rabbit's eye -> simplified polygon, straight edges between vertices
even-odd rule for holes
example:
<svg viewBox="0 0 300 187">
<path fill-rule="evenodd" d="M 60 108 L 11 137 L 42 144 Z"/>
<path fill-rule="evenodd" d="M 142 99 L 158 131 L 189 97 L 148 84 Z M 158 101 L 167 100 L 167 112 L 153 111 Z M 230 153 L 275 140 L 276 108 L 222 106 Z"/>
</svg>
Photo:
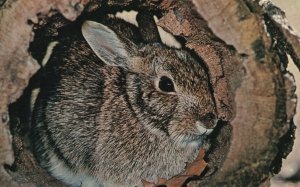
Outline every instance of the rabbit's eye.
<svg viewBox="0 0 300 187">
<path fill-rule="evenodd" d="M 164 92 L 175 92 L 173 81 L 169 78 L 165 76 L 162 76 L 159 81 L 159 89 Z"/>
</svg>

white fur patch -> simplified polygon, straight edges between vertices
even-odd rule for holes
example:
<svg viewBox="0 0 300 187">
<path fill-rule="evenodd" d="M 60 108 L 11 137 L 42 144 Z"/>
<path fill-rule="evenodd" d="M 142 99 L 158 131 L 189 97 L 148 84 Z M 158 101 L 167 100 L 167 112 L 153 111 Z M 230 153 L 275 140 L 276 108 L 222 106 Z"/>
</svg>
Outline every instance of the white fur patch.
<svg viewBox="0 0 300 187">
<path fill-rule="evenodd" d="M 181 135 L 176 137 L 176 141 L 177 145 L 183 148 L 190 147 L 190 148 L 194 148 L 198 147 L 203 143 L 202 140 L 202 139 L 191 140 L 187 139 L 187 136 L 185 135 Z"/>
<path fill-rule="evenodd" d="M 162 28 L 159 26 L 157 26 L 159 34 L 161 38 L 162 42 L 163 43 L 168 46 L 173 47 L 179 49 L 182 47 L 181 45 L 172 34 L 166 31 Z M 156 24 L 158 21 L 158 19 L 155 15 L 154 17 Z"/>
<path fill-rule="evenodd" d="M 47 48 L 46 53 L 43 59 L 42 60 L 42 66 L 44 67 L 47 63 L 53 51 L 53 48 L 60 42 L 55 41 L 50 43 L 49 44 Z"/>
<path fill-rule="evenodd" d="M 52 154 L 50 160 L 48 164 L 50 167 L 49 171 L 53 176 L 67 184 L 73 187 L 102 187 L 97 181 L 95 178 L 85 174 L 86 173 L 75 173 L 68 169 L 62 161 L 57 158 L 54 154 Z"/>
<path fill-rule="evenodd" d="M 137 11 L 132 11 L 134 10 L 129 11 L 125 11 L 125 10 L 121 12 L 117 12 L 115 16 L 118 18 L 123 19 L 123 20 L 128 22 L 136 26 L 138 26 L 138 21 L 137 23 L 136 17 L 138 13 Z"/>
<path fill-rule="evenodd" d="M 35 88 L 37 89 L 33 89 L 31 93 L 30 104 L 30 110 L 33 111 L 35 102 L 36 102 L 37 97 L 40 91 L 40 88 Z"/>
</svg>

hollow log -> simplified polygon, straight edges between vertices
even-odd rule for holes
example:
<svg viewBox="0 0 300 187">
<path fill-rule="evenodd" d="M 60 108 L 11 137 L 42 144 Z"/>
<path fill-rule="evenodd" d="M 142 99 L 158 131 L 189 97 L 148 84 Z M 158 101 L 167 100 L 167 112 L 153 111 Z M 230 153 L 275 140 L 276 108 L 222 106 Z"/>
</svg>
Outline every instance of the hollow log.
<svg viewBox="0 0 300 187">
<path fill-rule="evenodd" d="M 287 64 L 287 54 L 291 55 L 296 65 L 300 69 L 300 48 L 299 37 L 292 32 L 290 28 L 286 26 L 284 15 L 279 9 L 267 1 L 233 0 L 193 0 L 187 1 L 153 0 L 138 1 L 128 0 L 102 0 L 37 0 L 33 1 L 21 0 L 0 1 L 0 88 L 1 92 L 0 103 L 0 182 L 5 186 L 34 186 L 42 184 L 52 186 L 64 186 L 61 182 L 54 179 L 38 166 L 26 142 L 26 127 L 18 120 L 10 119 L 9 107 L 21 97 L 30 79 L 40 67 L 39 63 L 46 52 L 47 47 L 55 37 L 59 29 L 75 21 L 103 11 L 112 14 L 122 10 L 134 10 L 150 12 L 158 17 L 157 25 L 174 36 L 181 42 L 183 46 L 195 52 L 207 65 L 217 107 L 218 117 L 223 121 L 223 125 L 215 133 L 211 149 L 205 154 L 209 169 L 214 170 L 198 180 L 189 181 L 189 186 L 215 186 L 219 185 L 232 186 L 252 186 L 267 185 L 271 176 L 279 171 L 281 166 L 281 159 L 287 156 L 292 149 L 295 127 L 292 119 L 295 113 L 296 100 L 293 76 L 286 70 Z"/>
</svg>

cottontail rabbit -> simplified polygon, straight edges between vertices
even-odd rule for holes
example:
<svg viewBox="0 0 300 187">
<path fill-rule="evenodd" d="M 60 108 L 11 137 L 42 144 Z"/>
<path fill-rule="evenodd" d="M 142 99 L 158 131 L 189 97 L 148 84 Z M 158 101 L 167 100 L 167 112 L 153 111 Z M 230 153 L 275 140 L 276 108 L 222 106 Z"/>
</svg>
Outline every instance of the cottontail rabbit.
<svg viewBox="0 0 300 187">
<path fill-rule="evenodd" d="M 115 32 L 105 25 L 91 21 L 85 21 L 82 26 L 82 35 L 72 38 L 66 42 L 62 42 L 55 47 L 52 55 L 45 69 L 45 77 L 42 81 L 41 90 L 36 101 L 32 117 L 32 134 L 35 154 L 41 165 L 57 178 L 72 186 L 141 186 L 141 180 L 155 181 L 157 176 L 169 178 L 183 171 L 187 162 L 191 162 L 196 156 L 203 143 L 203 139 L 210 133 L 217 123 L 216 110 L 209 84 L 209 79 L 202 62 L 196 61 L 187 51 L 170 48 L 159 43 L 135 44 L 130 40 L 121 35 L 122 31 Z"/>
</svg>

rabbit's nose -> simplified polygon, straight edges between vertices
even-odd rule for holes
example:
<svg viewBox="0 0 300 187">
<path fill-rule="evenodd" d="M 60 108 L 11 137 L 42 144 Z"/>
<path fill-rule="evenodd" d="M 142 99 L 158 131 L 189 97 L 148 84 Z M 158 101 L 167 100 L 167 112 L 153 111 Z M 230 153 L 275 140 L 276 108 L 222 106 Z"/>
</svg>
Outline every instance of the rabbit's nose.
<svg viewBox="0 0 300 187">
<path fill-rule="evenodd" d="M 215 114 L 211 113 L 209 113 L 203 116 L 196 115 L 196 121 L 200 121 L 203 127 L 209 129 L 213 129 L 217 124 L 218 120 Z"/>
<path fill-rule="evenodd" d="M 218 122 L 218 120 L 214 113 L 209 113 L 204 116 L 199 117 L 196 121 L 195 125 L 200 134 L 207 135 L 211 133 L 216 126 Z"/>
<path fill-rule="evenodd" d="M 200 121 L 196 121 L 196 124 L 195 125 L 197 129 L 201 135 L 207 135 L 211 134 L 214 129 L 214 128 L 217 124 L 218 120 L 216 119 L 214 120 L 212 121 L 214 121 L 214 125 L 213 126 L 208 128 L 206 124 L 204 124 Z"/>
</svg>

